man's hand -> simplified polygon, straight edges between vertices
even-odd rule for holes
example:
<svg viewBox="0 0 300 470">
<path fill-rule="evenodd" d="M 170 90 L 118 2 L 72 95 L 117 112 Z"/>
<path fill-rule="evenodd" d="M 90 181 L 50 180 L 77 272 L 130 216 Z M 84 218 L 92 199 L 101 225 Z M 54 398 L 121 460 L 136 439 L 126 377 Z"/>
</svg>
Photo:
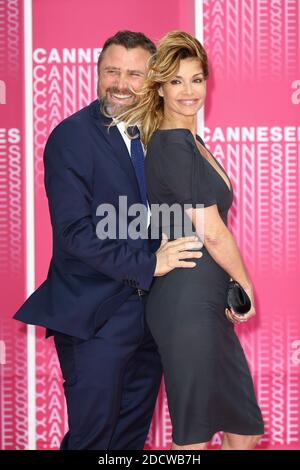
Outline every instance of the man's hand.
<svg viewBox="0 0 300 470">
<path fill-rule="evenodd" d="M 155 277 L 162 276 L 173 270 L 175 268 L 192 268 L 196 266 L 196 263 L 191 261 L 185 261 L 183 260 L 194 258 L 201 258 L 202 256 L 200 249 L 203 245 L 196 236 L 186 237 L 179 238 L 173 241 L 168 241 L 168 240 L 163 233 L 163 238 L 160 246 L 156 253 L 157 260 L 156 267 L 154 274 Z M 187 250 L 199 249 L 199 251 L 189 251 Z"/>
</svg>

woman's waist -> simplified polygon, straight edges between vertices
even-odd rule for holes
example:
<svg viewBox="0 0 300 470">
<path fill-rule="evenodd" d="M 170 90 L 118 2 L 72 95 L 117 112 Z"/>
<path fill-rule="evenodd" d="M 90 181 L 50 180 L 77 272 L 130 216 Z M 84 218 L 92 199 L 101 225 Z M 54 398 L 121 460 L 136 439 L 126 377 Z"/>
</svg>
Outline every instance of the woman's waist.
<svg viewBox="0 0 300 470">
<path fill-rule="evenodd" d="M 181 223 L 173 224 L 157 225 L 151 222 L 149 229 L 149 234 L 152 239 L 162 239 L 164 234 L 170 242 L 180 238 L 185 237 L 197 236 L 203 240 L 204 238 L 204 226 L 202 232 L 200 227 L 197 229 L 201 231 L 200 235 L 196 230 L 193 224 L 189 221 L 184 221 Z M 227 222 L 226 218 L 222 220 L 227 226 Z"/>
<path fill-rule="evenodd" d="M 191 268 L 186 268 L 180 267 L 174 269 L 164 276 L 155 278 L 155 282 L 173 282 L 173 280 L 179 283 L 194 282 L 211 286 L 215 283 L 219 283 L 227 286 L 230 279 L 230 275 L 216 262 L 210 254 L 204 245 L 200 250 L 203 255 L 199 258 L 188 258 L 186 261 L 195 263 L 195 266 Z M 190 251 L 199 251 L 197 250 L 187 250 Z M 184 258 L 182 258 L 183 262 Z"/>
</svg>

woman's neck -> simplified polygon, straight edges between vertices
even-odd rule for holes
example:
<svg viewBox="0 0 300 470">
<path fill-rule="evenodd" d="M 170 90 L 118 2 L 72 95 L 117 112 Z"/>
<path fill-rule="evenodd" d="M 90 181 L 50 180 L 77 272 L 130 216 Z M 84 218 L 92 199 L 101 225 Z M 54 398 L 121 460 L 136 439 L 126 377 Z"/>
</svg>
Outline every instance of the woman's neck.
<svg viewBox="0 0 300 470">
<path fill-rule="evenodd" d="M 189 129 L 194 136 L 196 135 L 196 117 L 194 116 L 190 116 L 186 117 L 183 119 L 174 118 L 165 116 L 162 121 L 160 127 L 160 129 L 171 129 L 182 128 Z"/>
</svg>

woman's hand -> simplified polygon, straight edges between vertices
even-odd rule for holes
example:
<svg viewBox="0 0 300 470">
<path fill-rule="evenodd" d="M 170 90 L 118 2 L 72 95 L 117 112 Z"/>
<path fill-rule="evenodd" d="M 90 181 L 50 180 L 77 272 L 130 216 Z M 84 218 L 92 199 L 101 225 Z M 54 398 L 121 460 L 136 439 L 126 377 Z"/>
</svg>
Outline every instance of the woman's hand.
<svg viewBox="0 0 300 470">
<path fill-rule="evenodd" d="M 237 313 L 230 309 L 226 308 L 225 310 L 225 314 L 228 320 L 235 324 L 240 324 L 246 322 L 252 317 L 256 315 L 255 305 L 254 300 L 254 296 L 253 289 L 251 288 L 245 288 L 245 290 L 249 297 L 251 301 L 251 309 L 246 314 L 242 315 L 237 314 Z"/>
</svg>

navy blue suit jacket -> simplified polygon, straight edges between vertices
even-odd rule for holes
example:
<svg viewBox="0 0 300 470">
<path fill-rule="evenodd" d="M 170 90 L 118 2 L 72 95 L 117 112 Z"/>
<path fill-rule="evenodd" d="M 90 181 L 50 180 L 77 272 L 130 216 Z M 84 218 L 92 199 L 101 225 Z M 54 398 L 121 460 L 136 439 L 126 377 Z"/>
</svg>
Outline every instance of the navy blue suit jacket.
<svg viewBox="0 0 300 470">
<path fill-rule="evenodd" d="M 49 206 L 53 235 L 53 252 L 47 278 L 19 309 L 13 318 L 29 324 L 41 325 L 50 329 L 81 338 L 87 339 L 95 335 L 112 313 L 138 288 L 149 290 L 152 281 L 156 263 L 156 259 L 148 240 L 118 239 L 100 240 L 96 234 L 96 226 L 100 219 L 96 214 L 97 205 L 107 203 L 114 205 L 118 219 L 119 195 L 126 195 L 128 205 L 142 202 L 134 169 L 124 141 L 117 127 L 107 128 L 108 120 L 99 112 L 99 101 L 97 100 L 61 122 L 52 132 L 47 142 L 44 153 L 45 185 Z M 133 219 L 128 217 L 128 223 Z"/>
</svg>

